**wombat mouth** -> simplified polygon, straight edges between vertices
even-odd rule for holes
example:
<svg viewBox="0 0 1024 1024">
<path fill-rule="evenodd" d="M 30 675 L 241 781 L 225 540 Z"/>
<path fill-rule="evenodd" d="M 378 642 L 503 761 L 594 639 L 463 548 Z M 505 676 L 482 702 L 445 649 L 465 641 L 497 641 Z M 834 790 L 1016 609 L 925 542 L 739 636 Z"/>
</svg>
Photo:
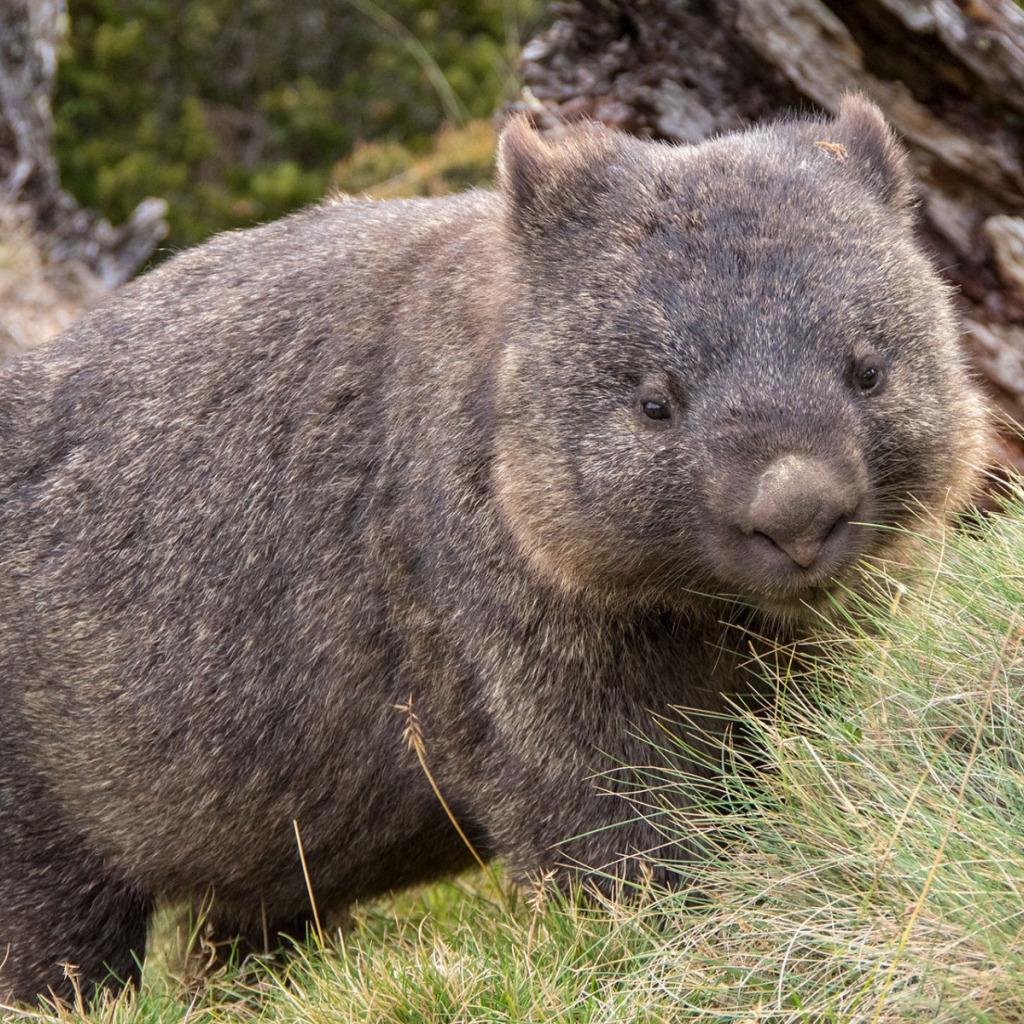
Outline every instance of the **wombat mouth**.
<svg viewBox="0 0 1024 1024">
<path fill-rule="evenodd" d="M 861 543 L 862 524 L 846 524 L 841 550 L 833 553 L 826 559 L 808 568 L 792 566 L 780 576 L 774 572 L 758 574 L 753 558 L 744 566 L 748 571 L 746 575 L 734 572 L 729 574 L 734 599 L 779 618 L 795 621 L 830 617 L 830 613 L 843 604 L 854 585 L 866 554 Z"/>
<path fill-rule="evenodd" d="M 772 538 L 723 524 L 710 531 L 707 540 L 715 572 L 724 585 L 722 589 L 738 596 L 739 600 L 778 613 L 793 615 L 806 614 L 808 607 L 817 609 L 831 603 L 836 593 L 844 590 L 843 581 L 854 574 L 856 566 L 865 553 L 866 540 L 864 523 L 844 521 L 831 528 L 822 542 L 814 541 L 814 554 L 805 558 L 805 565 L 793 557 L 792 551 L 803 557 L 804 551 L 796 547 L 796 541 L 788 541 L 784 547 Z"/>
</svg>

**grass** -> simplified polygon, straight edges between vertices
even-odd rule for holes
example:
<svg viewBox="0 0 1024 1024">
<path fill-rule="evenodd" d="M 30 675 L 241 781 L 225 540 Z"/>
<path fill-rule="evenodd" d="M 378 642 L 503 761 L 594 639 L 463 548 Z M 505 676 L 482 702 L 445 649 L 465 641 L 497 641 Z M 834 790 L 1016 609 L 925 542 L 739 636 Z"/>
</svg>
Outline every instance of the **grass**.
<svg viewBox="0 0 1024 1024">
<path fill-rule="evenodd" d="M 600 1022 L 865 1022 L 1018 1022 L 1024 1019 L 1024 545 L 1024 496 L 1018 494 L 1005 513 L 932 545 L 933 564 L 909 592 L 880 580 L 881 606 L 856 610 L 816 667 L 802 675 L 784 672 L 773 713 L 744 722 L 754 741 L 726 759 L 726 797 L 706 800 L 699 819 L 680 820 L 670 809 L 673 788 L 690 786 L 688 779 L 652 768 L 650 808 L 667 831 L 704 830 L 710 850 L 690 893 L 647 892 L 626 903 L 579 904 L 546 892 L 530 896 L 478 873 L 357 908 L 337 949 L 311 940 L 283 964 L 261 964 L 209 978 L 187 995 L 155 955 L 147 964 L 142 994 L 93 1010 L 90 1021 L 129 1022 L 169 1021 L 438 1022 L 548 1021 L 593 1024 Z"/>
<path fill-rule="evenodd" d="M 0 352 L 0 360 L 44 341 L 64 330 L 105 294 L 106 288 L 93 272 L 77 261 L 53 262 L 48 260 L 25 223 L 23 212 L 0 202 Z"/>
</svg>

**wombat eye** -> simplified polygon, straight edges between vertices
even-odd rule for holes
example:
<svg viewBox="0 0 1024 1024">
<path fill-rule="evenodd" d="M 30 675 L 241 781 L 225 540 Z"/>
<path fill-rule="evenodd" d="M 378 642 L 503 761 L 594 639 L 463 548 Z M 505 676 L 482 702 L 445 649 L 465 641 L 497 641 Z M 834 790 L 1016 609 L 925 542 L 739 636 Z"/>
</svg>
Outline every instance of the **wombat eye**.
<svg viewBox="0 0 1024 1024">
<path fill-rule="evenodd" d="M 884 367 L 875 359 L 861 361 L 855 366 L 853 376 L 855 386 L 865 395 L 877 394 L 881 389 L 884 378 Z"/>
<path fill-rule="evenodd" d="M 652 420 L 667 420 L 671 418 L 671 412 L 667 404 L 652 400 L 646 400 L 641 403 L 641 408 L 645 416 Z"/>
</svg>

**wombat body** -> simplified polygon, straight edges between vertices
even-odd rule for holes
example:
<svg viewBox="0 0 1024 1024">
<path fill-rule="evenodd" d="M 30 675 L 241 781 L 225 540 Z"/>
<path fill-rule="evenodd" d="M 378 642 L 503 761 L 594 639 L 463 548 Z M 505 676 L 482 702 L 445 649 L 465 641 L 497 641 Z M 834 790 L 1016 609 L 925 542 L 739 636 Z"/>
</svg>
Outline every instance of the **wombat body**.
<svg viewBox="0 0 1024 1024">
<path fill-rule="evenodd" d="M 737 627 L 787 641 L 838 588 L 856 585 L 858 562 L 890 556 L 923 508 L 939 515 L 964 503 L 984 436 L 981 408 L 960 361 L 947 294 L 912 239 L 903 159 L 873 106 L 851 98 L 838 119 L 781 123 L 686 148 L 643 142 L 588 125 L 548 144 L 515 120 L 501 139 L 501 191 L 422 201 L 329 203 L 264 227 L 220 236 L 129 285 L 54 344 L 4 365 L 0 384 L 0 1001 L 69 994 L 61 963 L 73 963 L 86 986 L 136 978 L 153 901 L 213 891 L 217 922 L 236 933 L 301 929 L 310 905 L 292 821 L 298 821 L 314 894 L 322 910 L 464 867 L 471 858 L 403 737 L 409 700 L 422 729 L 425 761 L 454 814 L 480 853 L 505 857 L 518 877 L 635 874 L 648 857 L 680 857 L 635 809 L 617 768 L 650 760 L 639 734 L 672 705 L 717 713 L 746 685 Z"/>
</svg>

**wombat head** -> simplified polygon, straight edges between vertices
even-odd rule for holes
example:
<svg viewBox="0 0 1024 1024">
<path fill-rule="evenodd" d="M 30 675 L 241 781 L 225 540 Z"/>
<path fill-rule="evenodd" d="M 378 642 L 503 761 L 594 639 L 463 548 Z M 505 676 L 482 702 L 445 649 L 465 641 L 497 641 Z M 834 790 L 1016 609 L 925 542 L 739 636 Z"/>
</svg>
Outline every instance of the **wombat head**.
<svg viewBox="0 0 1024 1024">
<path fill-rule="evenodd" d="M 985 416 L 961 358 L 949 294 L 912 238 L 911 184 L 902 152 L 874 105 L 850 96 L 835 119 L 782 122 L 685 148 L 640 141 L 589 124 L 567 130 L 562 139 L 548 143 L 515 119 L 502 135 L 499 160 L 514 297 L 499 378 L 495 487 L 506 521 L 534 571 L 556 586 L 621 600 L 680 605 L 695 593 L 727 595 L 782 614 L 797 614 L 855 576 L 859 561 L 886 556 L 906 541 L 895 527 L 919 528 L 922 509 L 940 516 L 966 502 L 985 448 Z"/>
</svg>

